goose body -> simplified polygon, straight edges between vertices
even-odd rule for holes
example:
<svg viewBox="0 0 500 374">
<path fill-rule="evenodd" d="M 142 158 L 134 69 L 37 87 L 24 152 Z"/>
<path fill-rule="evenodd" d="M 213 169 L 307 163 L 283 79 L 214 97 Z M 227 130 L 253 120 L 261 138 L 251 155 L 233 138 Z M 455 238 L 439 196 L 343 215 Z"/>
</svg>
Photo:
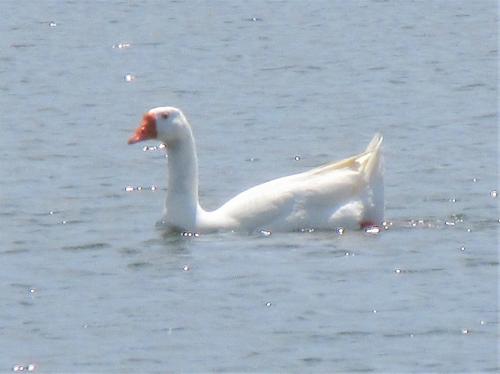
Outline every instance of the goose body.
<svg viewBox="0 0 500 374">
<path fill-rule="evenodd" d="M 178 109 L 171 107 L 160 107 L 152 109 L 146 113 L 140 126 L 129 140 L 129 144 L 149 139 L 158 139 L 166 145 L 168 156 L 168 190 L 162 223 L 166 230 L 183 232 L 204 233 L 220 231 L 237 231 L 252 232 L 258 230 L 281 231 L 295 231 L 305 229 L 334 230 L 340 227 L 357 229 L 383 222 L 384 202 L 383 179 L 381 147 L 383 139 L 381 135 L 375 135 L 364 152 L 338 162 L 332 162 L 301 173 L 283 177 L 255 186 L 237 195 L 214 211 L 206 211 L 200 206 L 198 198 L 198 170 L 195 144 L 191 126 L 182 112 Z"/>
</svg>

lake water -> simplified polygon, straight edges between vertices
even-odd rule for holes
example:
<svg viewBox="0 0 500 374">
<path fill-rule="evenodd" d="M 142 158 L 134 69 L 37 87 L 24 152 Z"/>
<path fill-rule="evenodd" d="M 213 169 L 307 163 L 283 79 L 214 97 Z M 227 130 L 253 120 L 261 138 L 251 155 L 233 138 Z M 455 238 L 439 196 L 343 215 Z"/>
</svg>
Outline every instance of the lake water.
<svg viewBox="0 0 500 374">
<path fill-rule="evenodd" d="M 1 2 L 0 105 L 2 135 L 0 139 L 0 296 L 0 372 L 16 371 L 89 373 L 123 372 L 498 372 L 498 226 L 498 96 L 497 5 L 495 1 L 280 1 L 223 2 L 203 1 Z M 145 111 L 160 104 L 182 107 L 193 126 L 199 151 L 201 198 L 205 208 L 214 208 L 242 190 L 269 179 L 297 172 L 362 151 L 377 130 L 385 134 L 386 228 L 376 235 L 361 231 L 254 234 L 226 234 L 164 237 L 154 226 L 161 215 L 167 178 L 165 152 L 125 144 Z"/>
</svg>

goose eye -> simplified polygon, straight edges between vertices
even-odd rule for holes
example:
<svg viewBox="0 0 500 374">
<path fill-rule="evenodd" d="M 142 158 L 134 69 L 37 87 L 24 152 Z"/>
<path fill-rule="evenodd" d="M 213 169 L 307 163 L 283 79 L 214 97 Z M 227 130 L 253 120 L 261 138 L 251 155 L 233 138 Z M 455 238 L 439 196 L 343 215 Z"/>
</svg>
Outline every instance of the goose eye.
<svg viewBox="0 0 500 374">
<path fill-rule="evenodd" d="M 167 119 L 169 115 L 168 113 L 164 112 L 165 113 L 161 113 L 161 118 L 163 119 Z"/>
</svg>

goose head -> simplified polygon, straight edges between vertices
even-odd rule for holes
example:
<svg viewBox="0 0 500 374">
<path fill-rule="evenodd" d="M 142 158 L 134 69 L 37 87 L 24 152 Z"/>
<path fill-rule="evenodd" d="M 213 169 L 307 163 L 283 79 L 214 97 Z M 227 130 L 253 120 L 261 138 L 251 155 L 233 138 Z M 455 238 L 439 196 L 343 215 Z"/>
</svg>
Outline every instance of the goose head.
<svg viewBox="0 0 500 374">
<path fill-rule="evenodd" d="M 174 145 L 177 141 L 190 134 L 189 125 L 184 115 L 179 109 L 172 107 L 158 107 L 152 109 L 145 113 L 139 126 L 136 130 L 133 136 L 128 139 L 128 144 L 132 144 L 151 139 L 157 139 L 167 145 Z"/>
</svg>

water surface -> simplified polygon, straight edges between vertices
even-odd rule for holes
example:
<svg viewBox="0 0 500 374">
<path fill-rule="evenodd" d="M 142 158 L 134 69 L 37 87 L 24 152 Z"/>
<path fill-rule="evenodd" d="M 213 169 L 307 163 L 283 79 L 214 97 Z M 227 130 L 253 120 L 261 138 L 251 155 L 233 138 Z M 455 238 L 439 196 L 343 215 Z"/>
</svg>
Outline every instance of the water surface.
<svg viewBox="0 0 500 374">
<path fill-rule="evenodd" d="M 0 372 L 23 369 L 40 372 L 362 372 L 498 372 L 498 227 L 497 32 L 495 1 L 360 2 L 320 1 L 306 3 L 258 2 L 87 2 L 56 1 L 42 3 L 2 2 L 3 21 L 0 27 L 0 106 L 2 133 L 0 140 L 0 253 L 2 306 L 0 313 Z M 163 237 L 154 224 L 161 214 L 166 184 L 165 151 L 125 145 L 143 112 L 160 104 L 182 107 L 194 127 L 200 159 L 201 198 L 205 208 L 215 208 L 235 194 L 258 183 L 362 151 L 377 130 L 385 135 L 387 229 L 375 234 L 360 232 L 328 232 L 229 234 Z"/>
</svg>

